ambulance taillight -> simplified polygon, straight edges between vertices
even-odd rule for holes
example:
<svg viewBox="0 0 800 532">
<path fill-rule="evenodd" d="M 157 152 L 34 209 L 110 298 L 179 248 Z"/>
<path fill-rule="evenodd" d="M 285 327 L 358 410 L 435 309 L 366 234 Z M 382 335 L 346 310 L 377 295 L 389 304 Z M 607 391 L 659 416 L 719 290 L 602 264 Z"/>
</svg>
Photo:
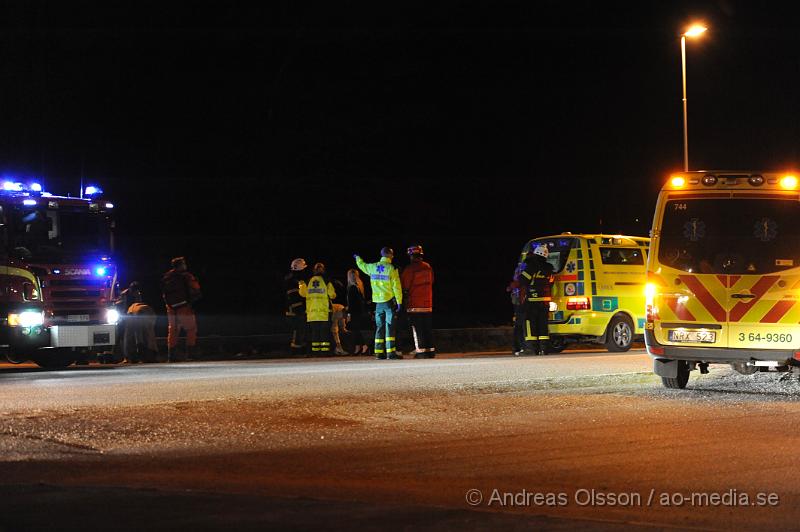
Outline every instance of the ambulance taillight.
<svg viewBox="0 0 800 532">
<path fill-rule="evenodd" d="M 566 305 L 567 310 L 590 310 L 591 308 L 590 301 L 588 297 L 568 297 Z"/>
<path fill-rule="evenodd" d="M 657 289 L 655 283 L 647 282 L 645 288 L 646 316 L 646 320 L 648 323 L 652 323 L 659 318 L 657 308 L 654 304 L 654 299 Z"/>
</svg>

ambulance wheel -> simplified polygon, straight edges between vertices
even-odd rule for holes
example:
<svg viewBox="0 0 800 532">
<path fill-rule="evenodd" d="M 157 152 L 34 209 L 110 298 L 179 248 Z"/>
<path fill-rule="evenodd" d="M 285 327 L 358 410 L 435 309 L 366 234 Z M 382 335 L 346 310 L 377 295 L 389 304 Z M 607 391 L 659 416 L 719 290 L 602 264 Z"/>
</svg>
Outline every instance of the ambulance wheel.
<svg viewBox="0 0 800 532">
<path fill-rule="evenodd" d="M 552 337 L 549 342 L 549 347 L 548 351 L 551 353 L 560 353 L 566 348 L 567 344 L 564 338 L 558 337 Z"/>
<path fill-rule="evenodd" d="M 607 330 L 605 346 L 609 352 L 623 352 L 628 351 L 631 347 L 633 340 L 634 333 L 633 324 L 627 316 L 620 314 L 616 314 L 611 320 L 608 326 Z"/>
<path fill-rule="evenodd" d="M 687 361 L 676 361 L 677 365 L 677 377 L 673 378 L 661 377 L 663 386 L 672 389 L 684 389 L 688 383 L 689 375 L 689 369 Z"/>
</svg>

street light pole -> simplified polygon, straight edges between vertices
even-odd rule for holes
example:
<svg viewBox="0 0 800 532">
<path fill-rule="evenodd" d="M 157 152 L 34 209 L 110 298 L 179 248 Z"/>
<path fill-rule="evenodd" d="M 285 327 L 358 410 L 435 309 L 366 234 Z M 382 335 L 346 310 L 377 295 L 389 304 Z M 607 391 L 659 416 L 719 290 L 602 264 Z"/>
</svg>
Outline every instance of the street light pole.
<svg viewBox="0 0 800 532">
<path fill-rule="evenodd" d="M 708 30 L 704 25 L 696 24 L 689 28 L 686 32 L 681 35 L 681 52 L 682 74 L 683 106 L 683 131 L 684 153 L 684 171 L 689 171 L 688 144 L 688 121 L 686 77 L 686 37 L 696 37 Z"/>
<path fill-rule="evenodd" d="M 686 78 L 686 36 L 684 33 L 681 37 L 682 78 L 683 100 L 683 132 L 684 154 L 684 171 L 689 172 L 688 146 L 688 120 L 687 101 Z"/>
</svg>

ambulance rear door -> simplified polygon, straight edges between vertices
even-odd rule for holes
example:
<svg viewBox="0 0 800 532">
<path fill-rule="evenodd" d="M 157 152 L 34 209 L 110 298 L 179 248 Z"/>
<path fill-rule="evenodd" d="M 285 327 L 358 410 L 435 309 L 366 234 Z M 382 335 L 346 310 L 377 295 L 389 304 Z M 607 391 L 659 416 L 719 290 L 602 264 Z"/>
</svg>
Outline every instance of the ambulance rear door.
<svg viewBox="0 0 800 532">
<path fill-rule="evenodd" d="M 727 272 L 720 265 L 716 268 L 707 260 L 708 252 L 725 232 L 726 221 L 718 207 L 730 202 L 730 192 L 709 193 L 670 193 L 661 205 L 662 211 L 659 215 L 661 224 L 658 234 L 657 246 L 654 250 L 657 267 L 648 273 L 648 282 L 655 284 L 654 311 L 657 316 L 654 328 L 655 340 L 664 345 L 729 348 L 728 335 L 729 282 Z"/>
<path fill-rule="evenodd" d="M 724 243 L 706 251 L 716 270 L 725 270 L 729 296 L 728 329 L 730 347 L 760 349 L 792 349 L 800 343 L 800 336 L 797 325 L 800 320 L 800 304 L 798 298 L 800 283 L 800 204 L 797 193 L 766 192 L 733 192 L 731 200 L 715 208 L 720 218 L 725 219 Z"/>
</svg>

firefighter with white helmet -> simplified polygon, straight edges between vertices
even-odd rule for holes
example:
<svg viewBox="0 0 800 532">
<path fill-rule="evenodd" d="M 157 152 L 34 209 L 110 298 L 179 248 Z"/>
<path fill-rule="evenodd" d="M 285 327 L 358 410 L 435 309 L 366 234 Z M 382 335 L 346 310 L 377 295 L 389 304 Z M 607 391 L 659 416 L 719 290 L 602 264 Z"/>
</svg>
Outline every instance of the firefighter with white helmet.
<svg viewBox="0 0 800 532">
<path fill-rule="evenodd" d="M 549 251 L 546 245 L 537 245 L 530 254 L 526 255 L 520 274 L 520 287 L 525 303 L 525 338 L 527 347 L 524 352 L 536 355 L 546 355 L 549 343 L 548 320 L 549 305 L 551 298 L 551 289 L 553 281 L 553 267 L 547 260 Z"/>
<path fill-rule="evenodd" d="M 299 283 L 307 280 L 307 262 L 302 258 L 295 258 L 290 265 L 290 270 L 284 278 L 286 289 L 286 315 L 292 335 L 290 343 L 290 349 L 293 354 L 301 354 L 304 352 L 308 326 L 306 319 L 306 301 L 299 293 Z"/>
</svg>

